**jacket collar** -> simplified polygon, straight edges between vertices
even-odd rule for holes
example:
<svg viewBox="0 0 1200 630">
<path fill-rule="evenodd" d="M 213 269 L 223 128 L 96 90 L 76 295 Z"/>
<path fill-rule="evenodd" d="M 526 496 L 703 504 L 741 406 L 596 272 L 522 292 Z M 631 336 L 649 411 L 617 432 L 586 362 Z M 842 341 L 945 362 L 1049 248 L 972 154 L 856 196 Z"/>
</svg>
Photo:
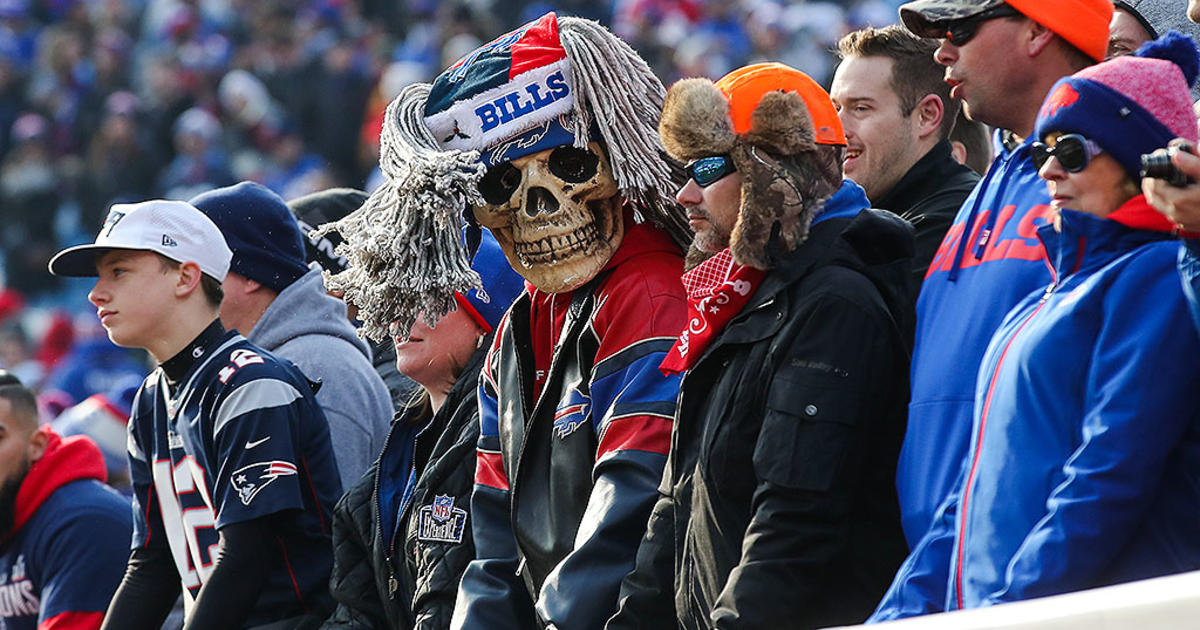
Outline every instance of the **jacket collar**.
<svg viewBox="0 0 1200 630">
<path fill-rule="evenodd" d="M 1146 243 L 1174 238 L 1175 225 L 1151 207 L 1143 196 L 1138 194 L 1105 218 L 1079 211 L 1067 209 L 1060 210 L 1060 230 L 1051 223 L 1038 228 L 1038 235 L 1043 244 L 1049 262 L 1059 277 L 1084 269 L 1098 267 L 1133 249 Z"/>
<path fill-rule="evenodd" d="M 947 184 L 951 178 L 973 172 L 967 167 L 956 162 L 952 157 L 950 141 L 942 140 L 937 143 L 908 170 L 906 174 L 884 195 L 873 201 L 874 207 L 890 210 L 900 214 L 938 191 Z"/>
<path fill-rule="evenodd" d="M 812 268 L 837 256 L 835 241 L 855 219 L 838 216 L 817 223 L 813 225 L 805 242 L 787 255 L 768 271 L 759 288 L 744 308 L 730 323 L 719 337 L 714 341 L 709 350 L 727 344 L 751 343 L 773 336 L 781 327 L 788 307 L 783 302 L 783 295 L 789 286 L 809 273 Z M 863 212 L 866 207 L 857 209 L 856 215 Z"/>
<path fill-rule="evenodd" d="M 843 179 L 842 185 L 825 203 L 812 220 L 812 226 L 828 219 L 837 218 L 850 218 L 856 216 L 860 210 L 871 206 L 864 190 L 856 183 L 848 179 Z"/>
</svg>

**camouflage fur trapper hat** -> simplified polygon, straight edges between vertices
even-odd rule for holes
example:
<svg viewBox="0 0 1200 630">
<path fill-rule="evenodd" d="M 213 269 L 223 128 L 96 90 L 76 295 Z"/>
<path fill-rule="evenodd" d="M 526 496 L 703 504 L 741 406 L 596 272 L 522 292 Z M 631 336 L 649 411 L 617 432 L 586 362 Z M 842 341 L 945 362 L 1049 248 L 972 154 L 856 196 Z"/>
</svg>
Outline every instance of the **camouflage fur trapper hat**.
<svg viewBox="0 0 1200 630">
<path fill-rule="evenodd" d="M 729 155 L 743 178 L 739 214 L 730 236 L 730 248 L 735 262 L 765 270 L 784 253 L 792 251 L 806 239 L 811 220 L 842 183 L 841 150 L 847 144 L 842 127 L 829 95 L 806 74 L 779 63 L 760 63 L 738 69 L 715 82 L 703 78 L 685 79 L 674 84 L 667 94 L 659 127 L 660 138 L 670 156 L 687 163 L 707 156 Z"/>
<path fill-rule="evenodd" d="M 477 186 L 489 167 L 565 144 L 583 148 L 598 141 L 607 153 L 622 200 L 632 207 L 636 221 L 646 219 L 664 229 L 684 249 L 690 237 L 685 214 L 673 197 L 685 178 L 681 165 L 668 158 L 655 132 L 666 90 L 637 52 L 596 22 L 548 14 L 477 49 L 440 74 L 433 83 L 410 84 L 387 108 L 381 136 L 380 168 L 386 180 L 356 212 L 317 231 L 336 229 L 346 241 L 335 251 L 350 262 L 347 271 L 325 275 L 326 286 L 359 307 L 360 334 L 378 340 L 391 336 L 405 337 L 418 316 L 431 325 L 455 306 L 454 294 L 480 288 L 479 275 L 470 268 L 471 229 L 463 239 L 463 224 L 474 225 L 472 208 L 485 202 Z"/>
</svg>

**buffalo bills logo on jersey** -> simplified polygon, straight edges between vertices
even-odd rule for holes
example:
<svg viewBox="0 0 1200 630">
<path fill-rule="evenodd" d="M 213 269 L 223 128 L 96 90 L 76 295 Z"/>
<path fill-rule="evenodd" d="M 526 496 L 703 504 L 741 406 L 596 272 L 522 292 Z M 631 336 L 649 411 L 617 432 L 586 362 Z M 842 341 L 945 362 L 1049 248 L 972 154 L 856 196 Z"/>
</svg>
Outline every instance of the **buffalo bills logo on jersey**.
<svg viewBox="0 0 1200 630">
<path fill-rule="evenodd" d="M 455 543 L 461 543 L 465 527 L 467 515 L 466 511 L 459 508 L 454 507 L 455 498 L 447 495 L 436 495 L 432 504 L 420 508 L 418 514 L 418 539 L 425 541 Z"/>
<path fill-rule="evenodd" d="M 571 388 L 556 411 L 553 424 L 555 435 L 562 440 L 573 433 L 585 424 L 589 411 L 590 398 L 575 388 Z"/>
<path fill-rule="evenodd" d="M 248 506 L 259 492 L 276 479 L 282 476 L 297 475 L 297 468 L 295 464 L 289 462 L 276 460 L 276 461 L 261 462 L 240 468 L 232 474 L 232 484 L 243 504 Z"/>
</svg>

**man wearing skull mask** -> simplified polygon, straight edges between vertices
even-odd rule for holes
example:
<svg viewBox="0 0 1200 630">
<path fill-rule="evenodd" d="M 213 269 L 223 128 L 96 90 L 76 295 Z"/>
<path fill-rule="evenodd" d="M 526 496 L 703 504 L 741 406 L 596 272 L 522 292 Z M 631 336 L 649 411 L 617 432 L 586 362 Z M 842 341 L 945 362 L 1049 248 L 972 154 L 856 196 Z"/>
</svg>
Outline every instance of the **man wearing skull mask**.
<svg viewBox="0 0 1200 630">
<path fill-rule="evenodd" d="M 615 610 L 621 578 L 631 569 L 665 464 L 680 377 L 657 369 L 683 325 L 686 303 L 679 281 L 683 250 L 690 238 L 682 211 L 672 199 L 681 171 L 667 161 L 655 130 L 665 90 L 646 64 L 625 44 L 593 21 L 547 15 L 470 53 L 431 83 L 409 86 L 389 107 L 381 139 L 381 168 L 389 180 L 356 212 L 337 223 L 351 270 L 328 278 L 328 286 L 359 306 L 367 335 L 404 334 L 417 316 L 429 322 L 451 308 L 453 292 L 477 285 L 456 235 L 460 213 L 490 230 L 528 287 L 498 326 L 480 381 L 480 438 L 469 520 L 478 556 L 463 576 L 452 627 L 477 629 L 551 627 L 576 630 L 600 627 Z"/>
<path fill-rule="evenodd" d="M 682 629 L 809 628 L 856 623 L 866 618 L 906 553 L 893 481 L 904 426 L 912 313 L 908 290 L 913 249 L 912 227 L 890 213 L 870 209 L 864 190 L 841 175 L 846 139 L 829 95 L 808 76 L 780 63 L 763 63 L 736 70 L 714 84 L 705 78 L 678 81 L 667 95 L 659 131 L 669 155 L 688 162 L 689 182 L 677 193 L 696 233 L 695 247 L 712 256 L 683 275 L 689 298 L 689 323 L 661 367 L 668 373 L 684 372 L 667 471 L 633 570 L 622 585 L 619 610 L 607 629 L 656 628 L 673 617 Z"/>
</svg>

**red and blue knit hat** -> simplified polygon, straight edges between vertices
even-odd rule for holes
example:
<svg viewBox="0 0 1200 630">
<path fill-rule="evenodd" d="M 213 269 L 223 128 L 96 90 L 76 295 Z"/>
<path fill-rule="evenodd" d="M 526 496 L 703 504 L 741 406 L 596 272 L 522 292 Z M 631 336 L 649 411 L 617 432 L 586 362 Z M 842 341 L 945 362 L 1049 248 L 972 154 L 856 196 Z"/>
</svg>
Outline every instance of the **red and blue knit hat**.
<svg viewBox="0 0 1200 630">
<path fill-rule="evenodd" d="M 475 50 L 440 74 L 433 83 L 425 105 L 425 123 L 443 148 L 480 151 L 480 161 L 490 166 L 576 141 L 570 126 L 570 116 L 575 106 L 575 96 L 570 83 L 570 63 L 559 37 L 558 21 L 552 12 Z"/>
<path fill-rule="evenodd" d="M 1085 69 L 1059 80 L 1050 91 L 1039 112 L 1035 128 L 1036 138 L 1043 139 L 1051 132 L 1078 133 L 1094 141 L 1120 164 L 1135 181 L 1140 180 L 1141 156 L 1166 146 L 1176 136 L 1197 143 L 1200 137 L 1191 99 L 1190 88 L 1200 70 L 1200 53 L 1192 39 L 1176 31 L 1170 31 L 1158 39 L 1144 44 L 1134 55 L 1119 57 Z"/>
<path fill-rule="evenodd" d="M 380 134 L 380 168 L 385 180 L 356 212 L 317 230 L 318 236 L 336 228 L 346 242 L 335 251 L 349 262 L 347 270 L 325 276 L 327 288 L 344 292 L 345 300 L 359 307 L 362 334 L 375 339 L 406 335 L 418 315 L 431 324 L 455 306 L 455 295 L 479 286 L 481 274 L 470 266 L 469 248 L 461 237 L 461 223 L 473 220 L 472 208 L 485 202 L 477 185 L 490 167 L 566 144 L 584 148 L 591 141 L 602 142 L 622 201 L 631 207 L 634 221 L 649 220 L 668 234 L 682 249 L 693 239 L 684 212 L 673 197 L 683 180 L 683 171 L 667 157 L 656 131 L 666 90 L 647 63 L 631 47 L 595 21 L 547 14 L 471 52 L 429 83 L 410 84 L 387 106 Z"/>
</svg>

